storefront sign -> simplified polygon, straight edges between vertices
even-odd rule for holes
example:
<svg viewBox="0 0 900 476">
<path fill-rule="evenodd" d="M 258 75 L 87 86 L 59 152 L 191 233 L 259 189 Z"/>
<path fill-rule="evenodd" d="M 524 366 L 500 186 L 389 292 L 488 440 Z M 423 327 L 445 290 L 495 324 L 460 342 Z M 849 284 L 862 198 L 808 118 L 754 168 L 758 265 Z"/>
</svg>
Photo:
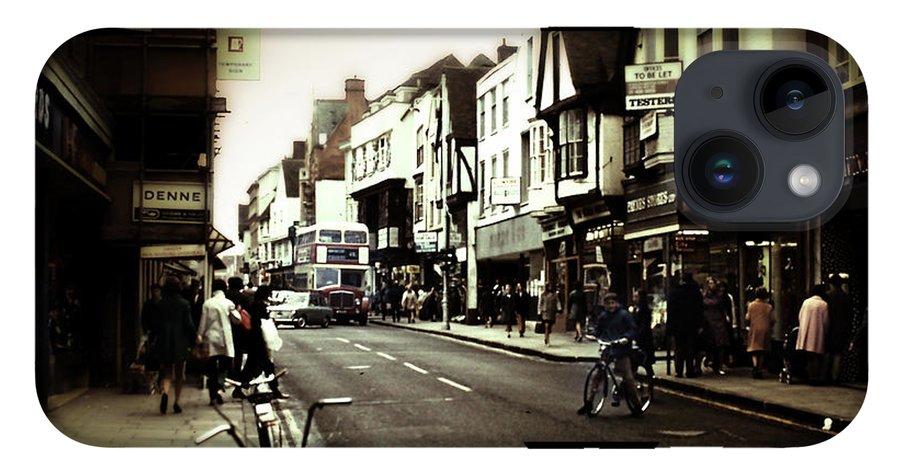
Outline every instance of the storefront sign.
<svg viewBox="0 0 900 476">
<path fill-rule="evenodd" d="M 656 134 L 657 130 L 657 111 L 652 111 L 645 115 L 640 119 L 640 123 L 639 140 L 644 140 Z"/>
<path fill-rule="evenodd" d="M 506 255 L 523 253 L 542 249 L 543 245 L 540 239 L 541 230 L 536 220 L 527 215 L 517 217 L 475 229 L 476 259 L 481 260 Z"/>
<path fill-rule="evenodd" d="M 626 110 L 641 110 L 674 108 L 674 97 L 677 81 L 680 77 L 682 72 L 682 62 L 667 62 L 650 64 L 628 65 L 625 68 L 626 96 Z"/>
<path fill-rule="evenodd" d="M 667 214 L 675 213 L 676 209 L 676 191 L 675 186 L 674 175 L 664 181 L 647 186 L 642 187 L 638 186 L 633 190 L 626 190 L 626 201 L 627 223 L 632 223 L 644 219 Z"/>
<path fill-rule="evenodd" d="M 206 187 L 201 183 L 173 182 L 144 182 L 134 181 L 133 186 L 133 221 L 169 223 L 205 223 L 207 215 Z"/>
<path fill-rule="evenodd" d="M 414 237 L 415 247 L 415 251 L 418 253 L 428 253 L 437 251 L 437 232 L 416 232 Z"/>
<path fill-rule="evenodd" d="M 643 246 L 643 253 L 649 253 L 655 251 L 663 250 L 664 246 L 664 238 L 661 236 L 648 237 L 650 238 L 645 239 Z"/>
<path fill-rule="evenodd" d="M 150 245 L 141 247 L 139 256 L 143 259 L 158 259 L 181 258 L 203 257 L 206 253 L 204 244 L 174 244 L 170 245 Z"/>
<path fill-rule="evenodd" d="M 503 177 L 501 178 L 491 178 L 491 205 L 519 205 L 521 201 L 520 177 Z"/>
</svg>

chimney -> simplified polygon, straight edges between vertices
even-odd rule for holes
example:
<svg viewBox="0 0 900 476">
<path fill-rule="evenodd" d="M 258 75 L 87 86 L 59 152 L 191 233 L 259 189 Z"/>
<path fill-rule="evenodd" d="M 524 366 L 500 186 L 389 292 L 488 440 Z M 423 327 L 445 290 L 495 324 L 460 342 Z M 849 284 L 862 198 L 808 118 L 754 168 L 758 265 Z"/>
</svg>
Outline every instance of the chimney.
<svg viewBox="0 0 900 476">
<path fill-rule="evenodd" d="M 517 47 L 511 46 L 507 46 L 505 38 L 504 37 L 502 45 L 497 48 L 497 55 L 498 59 L 497 63 L 503 62 L 507 58 L 513 54 L 517 51 Z"/>
<path fill-rule="evenodd" d="M 345 79 L 345 98 L 348 107 L 347 112 L 351 123 L 356 122 L 362 115 L 368 107 L 367 101 L 365 98 L 365 80 L 354 77 L 350 79 Z"/>
<path fill-rule="evenodd" d="M 293 141 L 293 152 L 292 159 L 295 160 L 304 161 L 306 157 L 306 141 Z"/>
</svg>

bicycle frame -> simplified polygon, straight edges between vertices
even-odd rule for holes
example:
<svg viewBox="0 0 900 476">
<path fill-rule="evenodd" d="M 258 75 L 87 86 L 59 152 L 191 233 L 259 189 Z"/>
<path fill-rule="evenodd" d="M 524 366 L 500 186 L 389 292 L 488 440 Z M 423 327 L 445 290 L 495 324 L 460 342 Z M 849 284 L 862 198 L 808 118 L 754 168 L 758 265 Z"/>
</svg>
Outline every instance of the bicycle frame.
<svg viewBox="0 0 900 476">
<path fill-rule="evenodd" d="M 600 355 L 597 362 L 588 373 L 585 383 L 584 396 L 584 406 L 589 416 L 596 416 L 601 410 L 607 398 L 611 395 L 616 401 L 620 396 L 626 397 L 623 386 L 624 375 L 618 376 L 614 370 L 614 363 L 611 351 L 613 342 L 597 341 L 600 345 Z M 641 349 L 632 343 L 632 353 L 631 364 L 633 368 L 636 395 L 638 400 L 637 404 L 626 398 L 626 402 L 633 416 L 638 416 L 644 413 L 649 406 L 653 395 L 653 376 L 652 369 L 648 370 L 643 364 L 645 357 Z M 597 396 L 601 399 L 595 403 Z"/>
</svg>

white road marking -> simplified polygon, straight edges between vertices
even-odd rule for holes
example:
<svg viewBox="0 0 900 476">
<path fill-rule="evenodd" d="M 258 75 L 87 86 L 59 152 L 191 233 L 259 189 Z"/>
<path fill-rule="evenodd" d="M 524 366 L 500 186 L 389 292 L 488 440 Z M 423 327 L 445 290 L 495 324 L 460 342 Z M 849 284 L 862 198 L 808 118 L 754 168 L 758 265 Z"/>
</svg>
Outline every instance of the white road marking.
<svg viewBox="0 0 900 476">
<path fill-rule="evenodd" d="M 348 366 L 344 368 L 347 369 L 354 370 L 367 369 L 372 367 L 369 365 L 357 365 L 355 366 Z"/>
<path fill-rule="evenodd" d="M 436 379 L 439 381 L 446 384 L 467 392 L 471 392 L 473 390 L 470 388 L 462 385 L 445 378 L 441 378 Z"/>
<path fill-rule="evenodd" d="M 403 365 L 419 373 L 423 374 L 427 374 L 430 373 L 426 370 L 420 368 L 410 363 L 406 362 L 405 361 Z"/>
<path fill-rule="evenodd" d="M 377 356 L 378 355 L 388 360 L 394 361 L 398 360 L 396 358 L 392 356 L 381 352 L 377 352 Z"/>
<path fill-rule="evenodd" d="M 366 347 L 359 344 L 354 344 L 354 346 L 361 350 L 366 351 L 371 351 L 371 349 Z"/>
<path fill-rule="evenodd" d="M 349 344 L 350 342 L 350 341 L 344 338 L 337 337 L 339 338 L 334 338 L 337 340 L 341 342 Z"/>
</svg>

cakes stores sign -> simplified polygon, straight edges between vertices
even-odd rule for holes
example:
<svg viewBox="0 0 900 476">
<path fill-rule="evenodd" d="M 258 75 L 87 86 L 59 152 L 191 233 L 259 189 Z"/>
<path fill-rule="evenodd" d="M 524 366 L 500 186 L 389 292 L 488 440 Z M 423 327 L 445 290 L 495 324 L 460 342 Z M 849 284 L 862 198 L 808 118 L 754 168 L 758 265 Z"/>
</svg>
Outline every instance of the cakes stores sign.
<svg viewBox="0 0 900 476">
<path fill-rule="evenodd" d="M 207 216 L 207 206 L 205 186 L 199 183 L 177 182 L 144 182 L 142 187 L 140 182 L 136 181 L 133 184 L 133 221 L 171 223 L 205 223 Z"/>
</svg>

